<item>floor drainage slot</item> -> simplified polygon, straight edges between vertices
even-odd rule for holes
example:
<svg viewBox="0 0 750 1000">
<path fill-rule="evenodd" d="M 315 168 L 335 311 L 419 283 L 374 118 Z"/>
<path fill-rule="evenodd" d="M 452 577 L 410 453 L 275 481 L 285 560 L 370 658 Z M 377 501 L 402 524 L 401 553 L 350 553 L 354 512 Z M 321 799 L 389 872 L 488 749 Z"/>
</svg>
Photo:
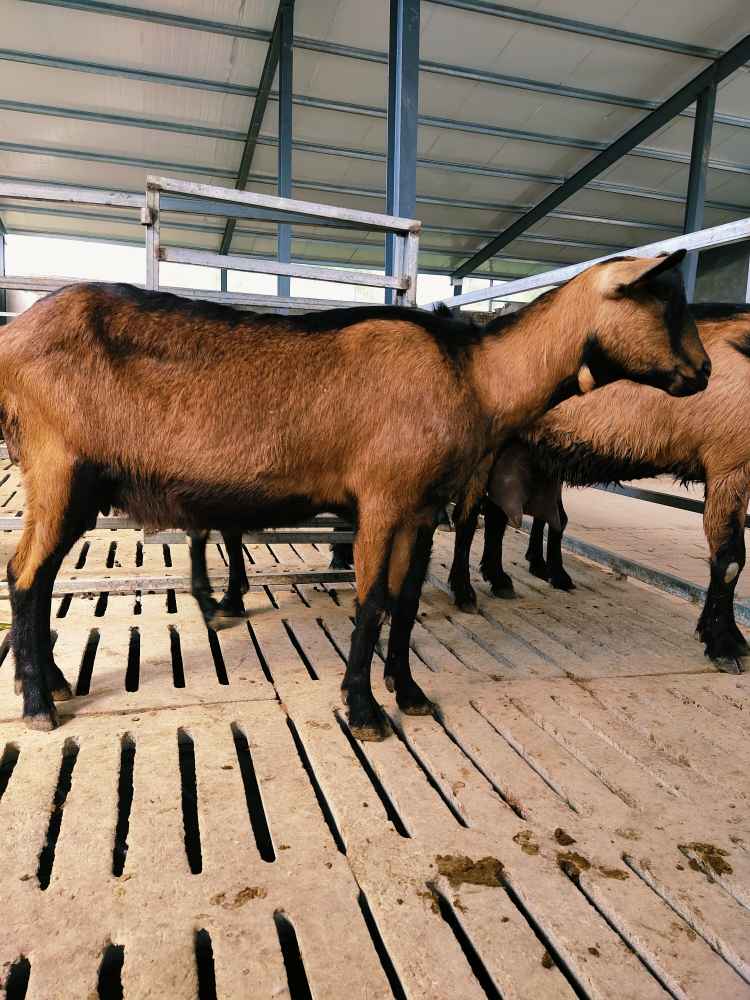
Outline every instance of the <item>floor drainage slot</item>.
<svg viewBox="0 0 750 1000">
<path fill-rule="evenodd" d="M 87 555 L 90 548 L 90 544 L 87 540 L 81 547 L 78 558 L 75 564 L 74 568 L 78 570 L 83 568 L 86 562 Z"/>
<path fill-rule="evenodd" d="M 168 589 L 166 597 L 166 608 L 168 614 L 176 614 L 177 610 L 176 593 L 174 589 Z"/>
<path fill-rule="evenodd" d="M 396 736 L 412 758 L 430 786 L 440 798 L 458 824 L 465 828 L 469 827 L 467 822 L 443 791 L 439 784 L 411 744 L 400 724 L 396 724 L 391 717 L 391 723 Z"/>
<path fill-rule="evenodd" d="M 247 625 L 251 639 L 263 673 L 266 680 L 273 685 L 273 677 L 267 661 L 263 653 L 252 625 L 248 621 Z"/>
<path fill-rule="evenodd" d="M 490 974 L 466 932 L 461 925 L 449 902 L 435 888 L 431 887 L 434 898 L 440 915 L 452 932 L 467 961 L 472 973 L 481 989 L 489 1000 L 502 1000 L 502 996 L 496 987 Z"/>
<path fill-rule="evenodd" d="M 618 926 L 585 890 L 580 880 L 580 872 L 566 866 L 563 869 L 569 880 L 576 888 L 592 909 L 606 924 L 633 956 L 640 962 L 643 967 L 665 991 L 671 998 L 678 999 L 666 979 L 650 960 L 636 948 Z"/>
<path fill-rule="evenodd" d="M 180 637 L 176 627 L 169 625 L 170 649 L 172 662 L 173 682 L 175 688 L 185 688 L 185 681 L 184 666 L 181 649 Z"/>
<path fill-rule="evenodd" d="M 195 954 L 198 984 L 198 1000 L 217 1000 L 217 994 L 213 948 L 210 935 L 205 929 L 199 929 L 195 935 Z"/>
<path fill-rule="evenodd" d="M 76 684 L 75 694 L 78 696 L 88 694 L 90 690 L 92 676 L 96 654 L 100 639 L 100 633 L 98 629 L 92 629 L 89 634 L 82 657 Z"/>
<path fill-rule="evenodd" d="M 513 800 L 498 786 L 494 780 L 480 765 L 463 745 L 455 734 L 450 729 L 439 711 L 435 715 L 436 720 L 443 730 L 445 734 L 471 764 L 485 779 L 502 802 L 512 810 L 519 819 L 527 820 L 527 816 L 520 804 Z"/>
<path fill-rule="evenodd" d="M 356 757 L 366 774 L 374 790 L 378 796 L 385 810 L 387 816 L 398 833 L 405 838 L 411 837 L 395 806 L 364 753 L 359 743 L 352 735 L 347 724 L 336 711 L 335 716 L 343 733 L 350 745 Z"/>
<path fill-rule="evenodd" d="M 23 1000 L 26 996 L 29 983 L 31 968 L 29 960 L 25 957 L 22 957 L 11 965 L 5 984 L 5 996 L 6 1000 Z"/>
<path fill-rule="evenodd" d="M 291 1000 L 313 1000 L 306 974 L 296 934 L 293 925 L 282 911 L 276 911 L 273 916 L 284 961 Z"/>
<path fill-rule="evenodd" d="M 98 597 L 94 612 L 94 617 L 103 617 L 107 609 L 109 596 L 108 592 L 101 592 Z"/>
<path fill-rule="evenodd" d="M 225 686 L 229 684 L 229 680 L 218 637 L 216 631 L 209 628 L 207 631 L 210 650 L 212 655 L 216 674 L 219 684 Z"/>
<path fill-rule="evenodd" d="M 168 544 L 163 544 L 162 546 L 163 556 L 165 567 L 170 568 L 172 567 L 172 561 L 171 552 Z"/>
<path fill-rule="evenodd" d="M 61 765 L 53 800 L 45 844 L 40 854 L 37 872 L 37 876 L 41 890 L 46 890 L 49 885 L 54 862 L 55 850 L 61 827 L 65 803 L 72 784 L 72 777 L 79 750 L 78 744 L 72 739 L 67 739 L 63 747 Z"/>
<path fill-rule="evenodd" d="M 337 654 L 346 665 L 347 662 L 347 657 L 331 633 L 325 621 L 321 618 L 316 620 L 318 625 Z"/>
<path fill-rule="evenodd" d="M 19 748 L 13 742 L 6 745 L 0 760 L 0 799 L 1 801 L 14 770 L 20 754 Z"/>
<path fill-rule="evenodd" d="M 263 590 L 271 604 L 274 609 L 278 610 L 279 606 L 271 589 L 269 586 L 263 586 Z"/>
<path fill-rule="evenodd" d="M 11 629 L 6 629 L 0 643 L 0 666 L 3 664 L 11 648 Z"/>
<path fill-rule="evenodd" d="M 698 910 L 691 912 L 678 893 L 671 892 L 659 883 L 651 874 L 647 866 L 643 866 L 634 858 L 626 854 L 622 860 L 632 872 L 639 878 L 688 926 L 705 941 L 707 945 L 732 967 L 739 976 L 747 982 L 750 982 L 745 961 L 726 941 L 703 923 Z"/>
<path fill-rule="evenodd" d="M 185 730 L 179 728 L 177 737 L 178 741 L 179 766 L 181 781 L 181 797 L 185 848 L 190 870 L 193 874 L 200 874 L 202 870 L 202 860 L 199 821 L 197 806 L 197 788 L 194 740 Z"/>
<path fill-rule="evenodd" d="M 244 732 L 236 722 L 231 727 L 240 771 L 243 783 L 248 814 L 259 855 L 264 862 L 272 862 L 277 860 L 262 799 L 262 795 L 255 771 L 247 738 Z"/>
<path fill-rule="evenodd" d="M 496 725 L 480 711 L 472 701 L 471 706 L 477 713 L 492 729 L 519 757 L 569 809 L 575 813 L 579 812 L 575 805 L 570 801 L 562 790 L 554 782 L 549 774 L 534 760 L 532 756 L 526 753 L 522 745 L 518 743 L 507 734 L 498 729 Z"/>
<path fill-rule="evenodd" d="M 64 618 L 68 611 L 73 598 L 73 594 L 65 594 L 61 600 L 56 613 L 55 617 L 60 618 Z"/>
<path fill-rule="evenodd" d="M 312 786 L 317 801 L 336 846 L 340 853 L 346 854 L 346 847 L 332 812 L 314 772 L 295 725 L 288 717 L 287 724 L 289 729 L 302 765 Z"/>
<path fill-rule="evenodd" d="M 115 565 L 116 559 L 117 545 L 117 541 L 112 541 L 110 544 L 106 560 L 106 567 L 112 569 Z"/>
<path fill-rule="evenodd" d="M 552 943 L 547 935 L 527 908 L 525 904 L 508 880 L 504 877 L 503 886 L 510 900 L 546 951 L 549 960 L 558 968 L 569 984 L 576 996 L 582 1000 L 589 1000 L 589 995 L 585 990 L 573 971 Z"/>
<path fill-rule="evenodd" d="M 297 638 L 292 627 L 288 621 L 284 620 L 282 623 L 289 638 L 297 653 L 305 667 L 312 680 L 319 680 L 318 676 Z"/>
<path fill-rule="evenodd" d="M 125 680 L 125 688 L 127 692 L 138 692 L 139 684 L 140 658 L 140 633 L 138 627 L 134 626 L 130 628 L 130 635 L 126 673 Z"/>
<path fill-rule="evenodd" d="M 143 565 L 144 549 L 143 543 L 141 541 L 137 541 L 136 544 L 135 559 L 135 563 L 136 567 L 140 567 Z"/>
<path fill-rule="evenodd" d="M 366 925 L 382 967 L 388 981 L 394 1000 L 407 1000 L 407 996 L 382 938 L 366 897 L 363 892 L 359 892 L 358 902 Z"/>
<path fill-rule="evenodd" d="M 117 818 L 113 850 L 113 875 L 119 877 L 123 874 L 128 848 L 128 842 L 129 822 L 133 798 L 133 780 L 136 745 L 131 734 L 126 733 L 121 740 L 119 777 L 118 782 L 118 797 Z"/>
<path fill-rule="evenodd" d="M 98 976 L 98 994 L 99 1000 L 123 1000 L 122 972 L 124 963 L 124 946 L 109 943 L 103 953 Z"/>
</svg>

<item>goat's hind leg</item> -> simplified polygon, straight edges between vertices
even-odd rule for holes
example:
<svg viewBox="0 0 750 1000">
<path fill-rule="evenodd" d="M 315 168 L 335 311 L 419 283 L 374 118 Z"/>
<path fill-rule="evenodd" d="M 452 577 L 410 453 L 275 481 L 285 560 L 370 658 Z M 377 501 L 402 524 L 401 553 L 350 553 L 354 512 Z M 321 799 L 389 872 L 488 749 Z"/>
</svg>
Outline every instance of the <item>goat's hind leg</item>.
<svg viewBox="0 0 750 1000">
<path fill-rule="evenodd" d="M 218 606 L 212 625 L 214 629 L 226 628 L 245 621 L 246 613 L 243 601 L 243 597 L 250 589 L 245 567 L 241 533 L 222 532 L 222 534 L 229 563 L 229 579 L 227 588 L 223 597 Z"/>
<path fill-rule="evenodd" d="M 477 613 L 477 602 L 476 593 L 470 581 L 470 552 L 477 525 L 480 507 L 478 503 L 464 514 L 462 502 L 457 502 L 454 514 L 455 534 L 453 559 L 449 575 L 449 584 L 453 593 L 456 606 L 463 612 Z"/>
<path fill-rule="evenodd" d="M 507 514 L 487 495 L 484 501 L 485 514 L 484 537 L 484 546 L 480 566 L 480 570 L 484 579 L 490 583 L 493 596 L 505 599 L 511 599 L 515 597 L 513 582 L 510 576 L 504 571 L 502 561 L 502 548 L 504 535 L 508 521 Z"/>
<path fill-rule="evenodd" d="M 17 549 L 8 567 L 8 579 L 13 619 L 12 640 L 16 666 L 16 681 L 23 698 L 23 718 L 32 729 L 51 730 L 58 724 L 54 702 L 72 697 L 71 688 L 53 658 L 50 624 L 51 602 L 55 578 L 64 557 L 78 538 L 95 524 L 97 509 L 95 497 L 96 472 L 85 466 L 70 466 L 53 453 L 35 455 L 35 463 L 25 478 L 27 489 L 26 525 Z"/>
<path fill-rule="evenodd" d="M 576 585 L 563 566 L 561 546 L 563 535 L 568 523 L 568 518 L 561 499 L 559 499 L 558 506 L 561 527 L 559 532 L 548 523 L 547 546 L 547 567 L 549 575 L 549 582 L 553 588 L 568 591 L 576 589 Z"/>
<path fill-rule="evenodd" d="M 391 732 L 389 722 L 373 696 L 371 686 L 371 666 L 373 654 L 386 613 L 388 600 L 388 569 L 395 528 L 394 524 L 383 517 L 382 504 L 379 502 L 360 512 L 359 527 L 354 546 L 354 555 L 357 598 L 357 609 L 346 672 L 342 684 L 342 699 L 348 707 L 349 728 L 354 736 L 360 740 L 373 741 L 384 740 Z"/>
<path fill-rule="evenodd" d="M 409 662 L 410 638 L 417 615 L 421 590 L 429 563 L 434 528 L 425 523 L 417 528 L 405 528 L 395 537 L 389 572 L 389 590 L 395 599 L 391 622 L 384 676 L 386 686 L 389 691 L 395 691 L 397 705 L 405 714 L 418 716 L 432 714 L 435 707 L 412 677 Z"/>
<path fill-rule="evenodd" d="M 528 547 L 525 556 L 529 563 L 529 573 L 544 580 L 549 580 L 549 572 L 543 549 L 545 520 L 541 518 L 534 517 L 530 533 Z"/>
</svg>

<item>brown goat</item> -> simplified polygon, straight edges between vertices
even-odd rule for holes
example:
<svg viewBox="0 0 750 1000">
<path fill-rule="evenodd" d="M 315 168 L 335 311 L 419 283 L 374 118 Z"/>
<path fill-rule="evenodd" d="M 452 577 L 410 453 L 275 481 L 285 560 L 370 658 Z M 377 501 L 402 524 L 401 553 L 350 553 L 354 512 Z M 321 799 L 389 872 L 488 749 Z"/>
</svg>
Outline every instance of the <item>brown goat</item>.
<svg viewBox="0 0 750 1000">
<path fill-rule="evenodd" d="M 710 581 L 696 634 L 704 642 L 706 654 L 721 668 L 735 673 L 750 650 L 734 619 L 734 591 L 745 561 L 744 529 L 750 485 L 750 306 L 697 304 L 690 307 L 702 341 L 713 364 L 708 391 L 688 399 L 675 399 L 643 387 L 621 382 L 588 397 L 569 400 L 547 413 L 498 456 L 485 500 L 486 523 L 482 571 L 497 596 L 512 597 L 512 583 L 502 568 L 502 537 L 509 514 L 521 507 L 534 518 L 527 554 L 532 573 L 565 590 L 574 586 L 562 565 L 561 540 L 567 520 L 561 501 L 561 481 L 578 487 L 669 473 L 684 481 L 704 482 L 706 489 L 704 528 L 710 551 Z M 469 533 L 464 529 L 460 541 L 457 533 L 452 579 L 465 604 L 472 605 L 471 594 L 467 590 Z M 547 561 L 543 556 L 544 522 L 548 522 Z"/>
<path fill-rule="evenodd" d="M 26 490 L 26 518 L 20 542 L 8 568 L 16 673 L 28 725 L 45 730 L 57 724 L 53 698 L 70 697 L 70 688 L 53 661 L 49 623 L 52 586 L 63 556 L 103 509 L 119 508 L 146 525 L 235 531 L 297 522 L 322 510 L 346 513 L 356 518 L 355 568 L 358 610 L 342 689 L 354 735 L 374 740 L 388 735 L 388 725 L 370 690 L 370 664 L 382 621 L 393 610 L 385 679 L 404 713 L 428 714 L 434 707 L 410 675 L 408 651 L 438 508 L 462 490 L 470 506 L 484 489 L 491 462 L 507 435 L 537 418 L 555 399 L 627 376 L 681 395 L 705 389 L 710 366 L 686 307 L 676 256 L 655 260 L 623 259 L 596 265 L 518 313 L 478 331 L 428 313 L 391 307 L 365 307 L 290 317 L 254 315 L 121 285 L 74 285 L 38 302 L 11 324 L 0 340 L 0 407 L 8 448 L 19 461 Z"/>
</svg>

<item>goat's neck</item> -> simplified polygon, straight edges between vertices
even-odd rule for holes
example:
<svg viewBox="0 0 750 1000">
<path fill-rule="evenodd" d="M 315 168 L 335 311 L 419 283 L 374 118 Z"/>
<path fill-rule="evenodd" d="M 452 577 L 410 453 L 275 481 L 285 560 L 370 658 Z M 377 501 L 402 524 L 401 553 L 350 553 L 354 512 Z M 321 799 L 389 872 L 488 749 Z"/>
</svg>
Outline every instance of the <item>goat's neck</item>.
<svg viewBox="0 0 750 1000">
<path fill-rule="evenodd" d="M 569 294 L 570 288 L 558 289 L 549 299 L 524 309 L 511 328 L 497 336 L 489 335 L 475 349 L 473 375 L 481 403 L 490 422 L 492 435 L 500 439 L 532 422 L 547 410 L 554 395 L 562 390 L 568 396 L 576 393 L 576 379 L 586 341 L 594 325 L 582 302 Z"/>
</svg>

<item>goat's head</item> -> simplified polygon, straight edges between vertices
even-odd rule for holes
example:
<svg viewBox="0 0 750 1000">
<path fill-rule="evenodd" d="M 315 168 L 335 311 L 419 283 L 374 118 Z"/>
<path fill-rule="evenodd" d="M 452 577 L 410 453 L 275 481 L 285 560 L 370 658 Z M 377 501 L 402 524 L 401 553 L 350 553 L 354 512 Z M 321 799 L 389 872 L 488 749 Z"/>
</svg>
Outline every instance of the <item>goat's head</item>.
<svg viewBox="0 0 750 1000">
<path fill-rule="evenodd" d="M 662 389 L 675 396 L 689 395 L 706 388 L 712 366 L 699 338 L 695 323 L 688 309 L 679 265 L 686 253 L 682 250 L 655 259 L 619 258 L 594 266 L 584 275 L 590 291 L 596 298 L 592 331 L 584 349 L 578 380 L 581 392 L 624 378 Z"/>
</svg>

